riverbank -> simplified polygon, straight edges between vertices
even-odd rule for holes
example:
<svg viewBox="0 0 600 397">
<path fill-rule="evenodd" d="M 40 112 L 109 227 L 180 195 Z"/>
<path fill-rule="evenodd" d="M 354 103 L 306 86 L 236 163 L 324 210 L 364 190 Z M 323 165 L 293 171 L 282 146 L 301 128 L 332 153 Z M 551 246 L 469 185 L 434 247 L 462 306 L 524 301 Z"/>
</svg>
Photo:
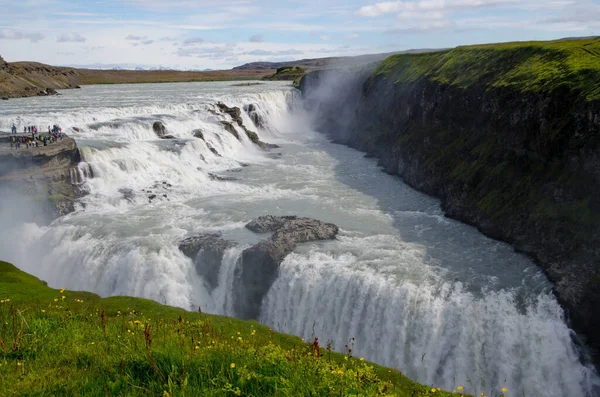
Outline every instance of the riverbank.
<svg viewBox="0 0 600 397">
<path fill-rule="evenodd" d="M 312 72 L 302 80 L 301 87 L 308 106 L 314 108 L 320 131 L 327 131 L 332 140 L 367 152 L 368 156 L 377 157 L 386 171 L 399 176 L 412 187 L 441 198 L 446 215 L 475 226 L 486 235 L 511 243 L 517 250 L 533 257 L 555 283 L 554 291 L 565 308 L 574 327 L 585 335 L 589 344 L 597 350 L 600 345 L 600 287 L 600 165 L 600 39 L 539 43 L 519 43 L 466 47 L 436 53 L 392 56 L 375 68 L 352 71 Z"/>
</svg>

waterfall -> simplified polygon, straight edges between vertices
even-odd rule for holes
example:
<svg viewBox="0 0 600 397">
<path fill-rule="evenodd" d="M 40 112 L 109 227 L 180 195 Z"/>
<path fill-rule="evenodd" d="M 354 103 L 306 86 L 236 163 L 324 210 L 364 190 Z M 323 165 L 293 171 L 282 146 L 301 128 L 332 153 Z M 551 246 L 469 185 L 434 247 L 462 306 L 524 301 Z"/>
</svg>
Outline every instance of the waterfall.
<svg viewBox="0 0 600 397">
<path fill-rule="evenodd" d="M 235 88 L 225 83 L 151 85 L 86 87 L 46 102 L 24 103 L 0 109 L 0 130 L 18 120 L 26 125 L 58 124 L 78 142 L 83 161 L 71 171 L 71 182 L 89 191 L 75 211 L 45 227 L 28 222 L 6 224 L 0 232 L 0 257 L 48 282 L 51 287 L 93 291 L 101 296 L 132 295 L 192 310 L 235 316 L 232 287 L 242 251 L 266 237 L 246 231 L 243 225 L 257 216 L 269 214 L 307 216 L 338 224 L 343 231 L 335 241 L 302 245 L 283 261 L 277 277 L 262 303 L 260 321 L 276 330 L 331 343 L 338 352 L 355 337 L 353 354 L 399 370 L 417 381 L 451 390 L 461 383 L 471 395 L 508 388 L 511 395 L 592 397 L 598 394 L 598 375 L 584 360 L 585 352 L 577 348 L 561 307 L 549 292 L 551 285 L 530 260 L 514 253 L 510 247 L 487 239 L 474 229 L 443 217 L 438 201 L 410 189 L 399 180 L 380 172 L 376 164 L 353 150 L 330 143 L 310 129 L 297 91 L 278 83 Z M 177 244 L 187 236 L 217 232 L 236 244 L 225 251 L 210 282 L 200 274 L 206 264 L 184 256 Z M 252 143 L 238 123 L 217 108 L 218 102 L 241 109 L 242 125 L 266 142 L 280 144 L 283 148 L 267 153 Z M 152 129 L 159 120 L 174 139 L 160 139 Z M 0 207 L 0 221 L 8 209 Z M 225 125 L 231 124 L 239 139 Z"/>
</svg>

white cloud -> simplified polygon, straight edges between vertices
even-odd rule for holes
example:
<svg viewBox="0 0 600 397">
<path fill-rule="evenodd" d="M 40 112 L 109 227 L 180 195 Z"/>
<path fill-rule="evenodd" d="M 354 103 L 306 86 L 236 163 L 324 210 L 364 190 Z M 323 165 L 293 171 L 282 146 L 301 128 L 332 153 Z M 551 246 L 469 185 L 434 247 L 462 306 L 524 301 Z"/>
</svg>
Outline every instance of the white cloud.
<svg viewBox="0 0 600 397">
<path fill-rule="evenodd" d="M 42 40 L 45 36 L 39 33 L 25 33 L 17 31 L 10 29 L 4 29 L 0 31 L 0 39 L 13 40 L 29 40 L 32 42 L 36 43 Z"/>
<path fill-rule="evenodd" d="M 361 7 L 355 14 L 362 17 L 377 17 L 391 13 L 402 13 L 433 12 L 442 12 L 451 10 L 477 8 L 505 5 L 514 5 L 519 3 L 519 0 L 421 0 L 417 1 L 402 1 L 382 2 L 367 6 Z"/>
<path fill-rule="evenodd" d="M 263 35 L 259 34 L 255 34 L 255 35 L 250 36 L 248 41 L 251 42 L 262 42 L 263 40 Z"/>
<path fill-rule="evenodd" d="M 322 35 L 324 36 L 320 36 L 320 39 L 323 41 L 328 41 L 332 38 L 331 37 L 327 35 Z"/>
<path fill-rule="evenodd" d="M 197 44 L 204 43 L 204 39 L 199 37 L 192 37 L 185 39 L 183 42 L 184 45 L 192 45 Z"/>
<path fill-rule="evenodd" d="M 146 36 L 138 36 L 130 34 L 124 39 L 126 40 L 135 41 L 139 41 L 146 40 L 149 38 Z"/>
<path fill-rule="evenodd" d="M 453 29 L 457 26 L 455 22 L 451 20 L 444 20 L 442 21 L 436 21 L 418 26 L 409 26 L 391 29 L 385 32 L 392 34 L 399 34 L 403 33 L 407 34 L 414 33 L 427 33 L 431 31 L 442 30 L 448 30 Z"/>
<path fill-rule="evenodd" d="M 345 36 L 345 39 L 350 40 L 358 39 L 360 36 L 359 34 L 355 33 L 347 36 Z"/>
<path fill-rule="evenodd" d="M 70 42 L 77 43 L 82 43 L 86 41 L 86 39 L 78 33 L 66 33 L 64 34 L 63 34 L 57 38 L 57 42 L 62 43 Z"/>
</svg>

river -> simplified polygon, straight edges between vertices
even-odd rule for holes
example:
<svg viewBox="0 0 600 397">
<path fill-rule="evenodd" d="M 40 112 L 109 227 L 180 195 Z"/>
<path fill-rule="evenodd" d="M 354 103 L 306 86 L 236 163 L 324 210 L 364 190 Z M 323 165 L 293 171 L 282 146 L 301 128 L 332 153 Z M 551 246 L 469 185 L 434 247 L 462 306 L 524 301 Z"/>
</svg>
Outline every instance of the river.
<svg viewBox="0 0 600 397">
<path fill-rule="evenodd" d="M 80 168 L 90 168 L 94 178 L 80 177 L 91 193 L 79 201 L 75 212 L 46 225 L 18 222 L 1 228 L 0 257 L 47 281 L 51 287 L 93 291 L 101 296 L 134 295 L 193 310 L 201 306 L 205 312 L 235 316 L 231 303 L 234 270 L 241 250 L 262 238 L 244 229 L 245 223 L 260 215 L 300 215 L 334 223 L 341 229 L 337 240 L 300 245 L 282 264 L 277 279 L 263 301 L 259 320 L 279 331 L 331 342 L 340 352 L 348 342 L 354 343 L 354 354 L 383 365 L 394 367 L 419 382 L 451 390 L 461 383 L 469 393 L 495 395 L 505 386 L 513 396 L 598 396 L 599 379 L 565 321 L 565 314 L 551 293 L 552 285 L 530 259 L 513 251 L 509 245 L 489 239 L 471 227 L 444 217 L 438 200 L 411 189 L 398 178 L 383 173 L 375 161 L 350 148 L 328 142 L 323 135 L 313 130 L 299 93 L 287 84 L 274 82 L 238 87 L 229 82 L 199 83 L 88 86 L 50 98 L 26 98 L 4 102 L 0 108 L 0 130 L 9 130 L 11 125 L 58 125 L 78 142 L 85 163 Z M 176 244 L 183 238 L 206 232 L 218 232 L 240 244 L 226 252 L 214 290 L 196 273 L 192 261 L 179 251 Z M 229 117 L 217 112 L 216 102 L 241 108 L 253 104 L 264 127 L 256 126 L 246 112 L 242 112 L 243 123 L 264 141 L 282 146 L 268 152 L 256 148 L 239 127 L 240 142 L 220 124 Z M 161 120 L 174 140 L 158 140 L 151 125 Z M 204 141 L 193 136 L 196 129 L 202 130 Z"/>
</svg>

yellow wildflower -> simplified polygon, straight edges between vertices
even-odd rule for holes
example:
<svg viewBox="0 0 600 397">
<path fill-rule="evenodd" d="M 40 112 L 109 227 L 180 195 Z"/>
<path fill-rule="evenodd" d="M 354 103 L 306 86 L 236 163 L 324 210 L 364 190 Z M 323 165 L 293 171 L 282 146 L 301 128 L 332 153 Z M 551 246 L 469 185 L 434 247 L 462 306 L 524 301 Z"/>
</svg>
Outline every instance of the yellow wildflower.
<svg viewBox="0 0 600 397">
<path fill-rule="evenodd" d="M 507 393 L 508 389 L 507 391 L 507 388 L 504 387 L 500 390 L 502 390 L 502 393 Z"/>
<path fill-rule="evenodd" d="M 43 313 L 47 312 L 43 309 L 40 311 Z"/>
<path fill-rule="evenodd" d="M 128 329 L 128 333 L 132 332 L 130 331 L 132 330 Z"/>
<path fill-rule="evenodd" d="M 242 341 L 244 339 L 242 337 L 238 337 L 238 341 Z"/>
<path fill-rule="evenodd" d="M 22 366 L 22 363 L 20 362 L 17 363 L 18 366 Z"/>
<path fill-rule="evenodd" d="M 92 345 L 96 344 L 94 343 L 96 342 L 91 342 Z"/>
<path fill-rule="evenodd" d="M 464 386 L 460 385 L 456 388 L 460 391 L 463 391 L 463 387 Z"/>
<path fill-rule="evenodd" d="M 344 360 L 348 360 L 348 356 L 344 356 Z"/>
<path fill-rule="evenodd" d="M 231 369 L 235 368 L 236 364 L 235 366 L 235 363 L 231 363 L 230 366 Z"/>
<path fill-rule="evenodd" d="M 61 294 L 63 294 L 65 290 L 65 288 L 63 288 L 58 292 Z"/>
<path fill-rule="evenodd" d="M 5 300 L 6 303 L 10 302 L 10 299 L 8 298 L 6 299 Z"/>
<path fill-rule="evenodd" d="M 0 300 L 0 303 L 4 303 L 4 300 Z"/>
<path fill-rule="evenodd" d="M 483 392 L 481 393 L 480 394 L 481 397 L 485 397 L 485 393 Z"/>
<path fill-rule="evenodd" d="M 364 358 L 362 357 L 361 356 L 360 361 L 364 361 Z"/>
<path fill-rule="evenodd" d="M 435 393 L 436 391 L 435 387 L 434 389 L 433 387 L 431 390 L 432 393 Z"/>
<path fill-rule="evenodd" d="M 198 348 L 199 350 L 199 346 L 195 346 L 196 351 Z"/>
<path fill-rule="evenodd" d="M 441 391 L 441 390 L 438 386 L 437 391 Z"/>
<path fill-rule="evenodd" d="M 63 300 L 66 299 L 66 296 L 63 295 L 62 298 Z"/>
<path fill-rule="evenodd" d="M 56 298 L 55 297 L 54 302 L 58 302 L 58 298 Z"/>
</svg>

